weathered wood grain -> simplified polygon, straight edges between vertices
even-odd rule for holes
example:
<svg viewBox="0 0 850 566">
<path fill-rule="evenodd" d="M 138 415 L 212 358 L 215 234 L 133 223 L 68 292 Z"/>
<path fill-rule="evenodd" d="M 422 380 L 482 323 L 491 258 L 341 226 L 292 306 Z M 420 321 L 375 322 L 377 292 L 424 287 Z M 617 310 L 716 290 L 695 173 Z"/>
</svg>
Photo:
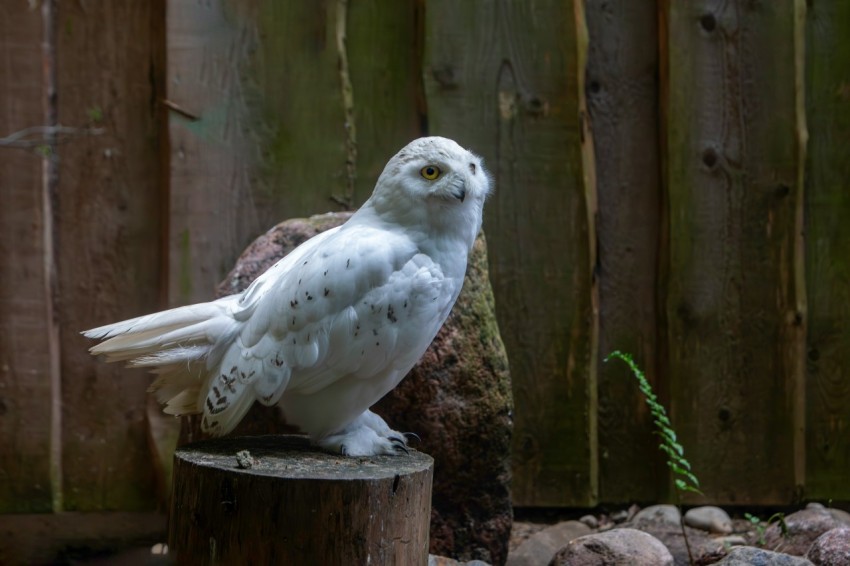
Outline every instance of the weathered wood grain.
<svg viewBox="0 0 850 566">
<path fill-rule="evenodd" d="M 245 245 L 282 219 L 359 206 L 368 196 L 388 157 L 420 133 L 416 97 L 419 83 L 415 39 L 415 4 L 382 0 L 350 3 L 332 0 L 274 3 L 246 2 L 234 4 L 217 0 L 203 4 L 182 0 L 169 3 L 168 25 L 169 61 L 168 95 L 171 112 L 170 302 L 175 305 L 209 299 Z"/>
<path fill-rule="evenodd" d="M 668 360 L 672 418 L 708 500 L 722 504 L 785 504 L 792 500 L 797 489 L 802 441 L 797 434 L 803 414 L 795 398 L 801 393 L 805 316 L 805 298 L 798 271 L 800 265 L 801 149 L 798 128 L 794 2 L 705 1 L 685 2 L 669 1 L 664 9 L 668 30 L 664 54 L 667 58 L 666 159 L 665 177 L 669 209 L 669 245 L 666 308 Z"/>
<path fill-rule="evenodd" d="M 596 391 L 592 278 L 592 222 L 582 163 L 579 78 L 584 72 L 579 63 L 579 32 L 573 3 L 547 2 L 472 1 L 463 3 L 426 0 L 424 73 L 429 133 L 451 137 L 482 155 L 495 181 L 495 192 L 489 202 L 485 222 L 489 244 L 491 272 L 500 327 L 510 360 L 515 402 L 513 497 L 515 504 L 524 506 L 593 505 L 596 501 L 595 407 L 591 403 Z"/>
<path fill-rule="evenodd" d="M 808 318 L 806 440 L 807 450 L 806 497 L 814 499 L 850 500 L 850 394 L 850 260 L 848 254 L 850 243 L 850 163 L 846 149 L 850 146 L 850 2 L 815 2 L 810 4 L 806 28 L 807 105 L 810 137 L 807 167 L 806 216 L 806 259 L 809 314 Z"/>
<path fill-rule="evenodd" d="M 167 82 L 167 103 L 171 111 L 169 115 L 170 153 L 169 278 L 169 302 L 171 306 L 210 299 L 216 283 L 239 252 L 250 240 L 250 235 L 263 230 L 262 207 L 255 204 L 251 164 L 258 159 L 251 151 L 246 104 L 260 104 L 261 95 L 258 85 L 248 92 L 241 80 L 251 56 L 258 50 L 258 30 L 252 22 L 242 25 L 239 11 L 227 15 L 223 1 L 202 3 L 180 0 L 168 3 L 167 20 L 168 77 Z"/>
<path fill-rule="evenodd" d="M 164 2 L 120 1 L 101 3 L 57 3 L 57 113 L 59 121 L 66 126 L 103 129 L 103 134 L 72 137 L 58 146 L 57 223 L 59 318 L 61 331 L 63 494 L 64 510 L 135 510 L 155 508 L 157 503 L 153 458 L 148 442 L 147 389 L 151 379 L 144 373 L 102 363 L 86 352 L 91 343 L 79 334 L 82 330 L 158 310 L 160 303 L 163 193 L 159 144 L 163 117 L 160 101 L 163 90 Z"/>
<path fill-rule="evenodd" d="M 371 193 L 377 179 L 389 158 L 410 141 L 424 134 L 424 103 L 421 72 L 421 24 L 420 3 L 415 1 L 377 0 L 357 0 L 348 3 L 347 47 L 354 102 L 354 119 L 357 135 L 357 163 L 353 197 L 353 206 L 359 206 Z"/>
<path fill-rule="evenodd" d="M 47 160 L 35 148 L 25 149 L 2 146 L 0 150 L 0 306 L 0 513 L 47 512 L 60 504 L 57 431 L 58 387 L 58 334 L 54 319 L 55 300 L 53 287 L 55 272 L 53 241 L 50 219 L 52 204 L 46 179 Z M 46 110 L 47 92 L 42 53 L 43 25 L 41 11 L 31 9 L 26 3 L 4 3 L 0 10 L 0 85 L 0 137 L 6 137 L 27 128 L 50 125 Z M 49 152 L 50 144 L 43 142 L 41 152 Z"/>
<path fill-rule="evenodd" d="M 409 565 L 427 563 L 433 458 L 415 451 L 405 455 L 353 458 L 330 454 L 310 446 L 306 437 L 278 436 L 221 438 L 185 446 L 175 454 L 175 483 L 169 523 L 169 547 L 179 564 L 368 564 Z"/>
<path fill-rule="evenodd" d="M 590 40 L 586 90 L 594 141 L 599 209 L 597 225 L 599 251 L 598 272 L 600 319 L 599 353 L 602 358 L 614 350 L 632 352 L 659 393 L 657 367 L 657 275 L 661 203 L 658 114 L 658 12 L 654 2 L 588 0 L 587 19 Z M 654 501 L 659 498 L 660 457 L 649 411 L 627 367 L 618 363 L 598 365 L 599 407 L 599 489 L 602 502 Z"/>
</svg>

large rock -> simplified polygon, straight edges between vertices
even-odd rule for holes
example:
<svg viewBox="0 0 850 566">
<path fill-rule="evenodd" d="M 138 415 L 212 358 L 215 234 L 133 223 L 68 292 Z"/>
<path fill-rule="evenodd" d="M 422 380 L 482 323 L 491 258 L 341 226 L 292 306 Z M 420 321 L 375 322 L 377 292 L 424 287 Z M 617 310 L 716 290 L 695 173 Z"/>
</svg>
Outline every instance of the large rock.
<svg viewBox="0 0 850 566">
<path fill-rule="evenodd" d="M 830 530 L 818 537 L 811 546 L 808 551 L 806 557 L 817 566 L 845 566 L 850 565 L 850 528 L 846 527 L 838 527 Z"/>
<path fill-rule="evenodd" d="M 771 524 L 764 532 L 764 542 L 763 547 L 777 550 L 789 554 L 799 556 L 805 556 L 813 542 L 823 533 L 844 525 L 825 509 L 810 508 L 798 511 L 785 517 L 784 523 L 788 533 L 784 533 L 780 524 L 776 523 Z"/>
<path fill-rule="evenodd" d="M 435 458 L 433 507 L 431 529 L 431 551 L 465 560 L 477 559 L 501 565 L 506 561 L 512 517 L 509 489 L 511 416 L 512 402 L 507 360 L 496 323 L 494 301 L 489 282 L 485 239 L 480 235 L 470 256 L 463 290 L 446 323 L 420 361 L 400 385 L 375 406 L 375 410 L 397 429 L 416 432 L 422 439 L 421 449 Z"/>
<path fill-rule="evenodd" d="M 482 234 L 477 240 L 470 258 L 464 287 L 448 320 L 420 361 L 401 384 L 374 408 L 396 430 L 416 433 L 422 440 L 414 446 L 435 458 L 430 552 L 466 561 L 480 559 L 499 566 L 506 561 L 512 518 L 509 490 L 511 418 L 512 403 L 507 359 L 496 324 L 493 297 L 488 278 L 486 245 Z M 282 222 L 254 241 L 238 259 L 236 265 L 218 288 L 219 296 L 238 293 L 278 260 L 310 237 L 341 224 L 350 217 L 350 213 L 332 213 Z M 232 434 L 237 435 L 293 432 L 281 419 L 278 410 L 256 404 Z M 202 438 L 196 423 L 184 427 L 183 441 Z"/>
<path fill-rule="evenodd" d="M 753 547 L 738 547 L 731 550 L 726 557 L 714 564 L 717 566 L 813 566 L 809 560 L 796 556 L 775 552 Z"/>
<path fill-rule="evenodd" d="M 674 562 L 672 555 L 662 543 L 649 534 L 630 528 L 616 528 L 605 532 L 590 534 L 573 540 L 567 546 L 557 553 L 550 563 L 550 566 L 672 566 Z"/>
</svg>

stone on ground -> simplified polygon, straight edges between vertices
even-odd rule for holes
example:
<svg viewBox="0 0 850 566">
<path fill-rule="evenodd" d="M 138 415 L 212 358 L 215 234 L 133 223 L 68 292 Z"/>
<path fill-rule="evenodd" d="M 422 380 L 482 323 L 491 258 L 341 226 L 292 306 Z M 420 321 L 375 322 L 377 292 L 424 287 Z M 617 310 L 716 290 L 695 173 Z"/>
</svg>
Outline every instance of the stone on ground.
<svg viewBox="0 0 850 566">
<path fill-rule="evenodd" d="M 784 518 L 784 522 L 787 529 L 787 535 L 783 534 L 780 524 L 773 523 L 765 530 L 763 547 L 773 549 L 788 554 L 799 556 L 805 556 L 813 542 L 821 535 L 834 528 L 842 526 L 826 509 L 807 508 L 793 513 Z"/>
<path fill-rule="evenodd" d="M 687 511 L 684 518 L 685 523 L 689 526 L 716 534 L 728 534 L 732 532 L 732 521 L 728 514 L 721 508 L 714 506 L 700 506 Z"/>
<path fill-rule="evenodd" d="M 574 521 L 565 521 L 546 528 L 533 534 L 508 555 L 507 566 L 536 566 L 549 563 L 558 551 L 576 538 L 587 535 L 591 532 L 590 528 L 582 522 Z"/>
<path fill-rule="evenodd" d="M 616 528 L 605 532 L 587 535 L 574 540 L 558 552 L 549 564 L 553 566 L 673 566 L 674 559 L 666 547 L 654 537 L 641 531 L 629 528 Z"/>
<path fill-rule="evenodd" d="M 633 523 L 639 523 L 643 521 L 650 521 L 656 523 L 663 523 L 678 526 L 680 525 L 681 515 L 679 510 L 676 506 L 668 504 L 660 504 L 646 507 L 638 512 L 633 519 Z"/>
<path fill-rule="evenodd" d="M 850 528 L 846 527 L 840 527 L 829 530 L 817 538 L 810 547 L 806 556 L 811 562 L 817 566 L 845 566 L 850 565 Z"/>
<path fill-rule="evenodd" d="M 812 566 L 812 562 L 804 558 L 748 546 L 746 547 L 738 547 L 731 550 L 726 557 L 715 563 L 716 566 Z"/>
<path fill-rule="evenodd" d="M 671 522 L 675 515 L 670 510 L 663 510 L 659 513 L 652 513 L 641 516 L 640 514 L 636 515 L 634 520 L 622 526 L 637 529 L 651 535 L 663 543 L 672 555 L 676 566 L 684 566 L 690 564 L 690 555 L 693 555 L 696 564 L 709 564 L 725 556 L 726 552 L 723 545 L 712 538 L 704 531 L 685 526 L 691 552 L 688 554 L 688 546 L 685 541 L 680 522 Z"/>
</svg>

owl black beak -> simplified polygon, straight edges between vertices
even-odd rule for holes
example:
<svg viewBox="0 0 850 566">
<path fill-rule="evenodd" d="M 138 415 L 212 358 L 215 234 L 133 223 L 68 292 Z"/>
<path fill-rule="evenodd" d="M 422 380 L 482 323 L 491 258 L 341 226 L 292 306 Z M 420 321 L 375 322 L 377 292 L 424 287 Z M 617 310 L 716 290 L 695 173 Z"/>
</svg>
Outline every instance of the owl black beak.
<svg viewBox="0 0 850 566">
<path fill-rule="evenodd" d="M 466 197 L 466 182 L 462 179 L 457 179 L 451 186 L 452 192 L 452 196 L 461 202 L 463 202 Z"/>
</svg>

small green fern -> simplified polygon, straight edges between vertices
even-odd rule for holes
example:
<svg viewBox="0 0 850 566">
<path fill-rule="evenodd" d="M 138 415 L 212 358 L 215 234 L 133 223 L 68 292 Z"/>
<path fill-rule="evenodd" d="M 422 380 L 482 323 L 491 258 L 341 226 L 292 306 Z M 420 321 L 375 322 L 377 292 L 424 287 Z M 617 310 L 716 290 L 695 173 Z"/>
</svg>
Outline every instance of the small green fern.
<svg viewBox="0 0 850 566">
<path fill-rule="evenodd" d="M 786 522 L 784 513 L 778 512 L 770 516 L 767 521 L 763 521 L 758 517 L 749 513 L 744 513 L 745 518 L 752 524 L 756 531 L 758 545 L 763 547 L 766 543 L 766 532 L 768 527 L 775 522 L 778 524 L 782 538 L 788 538 L 789 534 L 788 527 Z"/>
<path fill-rule="evenodd" d="M 640 389 L 643 394 L 653 416 L 657 434 L 662 438 L 663 442 L 659 445 L 659 449 L 665 452 L 668 456 L 667 464 L 671 470 L 675 474 L 674 483 L 680 491 L 697 493 L 702 495 L 697 477 L 691 470 L 691 464 L 685 459 L 683 446 L 677 441 L 677 437 L 663 405 L 658 402 L 657 397 L 644 374 L 637 365 L 630 354 L 614 351 L 607 356 L 604 361 L 607 362 L 613 358 L 618 358 L 627 364 L 638 381 Z"/>
</svg>

